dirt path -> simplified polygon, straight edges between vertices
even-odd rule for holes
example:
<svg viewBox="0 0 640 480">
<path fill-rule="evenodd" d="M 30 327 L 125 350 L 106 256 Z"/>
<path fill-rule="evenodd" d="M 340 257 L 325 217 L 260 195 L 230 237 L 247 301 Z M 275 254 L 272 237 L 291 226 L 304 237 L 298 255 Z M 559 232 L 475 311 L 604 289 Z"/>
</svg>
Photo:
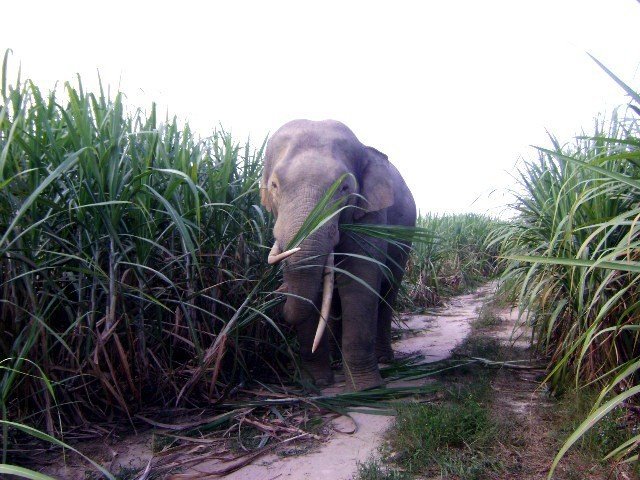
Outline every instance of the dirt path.
<svg viewBox="0 0 640 480">
<path fill-rule="evenodd" d="M 552 460 L 566 437 L 574 429 L 575 403 L 571 397 L 563 399 L 552 398 L 540 382 L 544 375 L 544 363 L 532 358 L 530 348 L 531 332 L 518 321 L 518 310 L 500 306 L 494 301 L 496 283 L 489 283 L 473 293 L 452 298 L 446 307 L 433 310 L 425 315 L 408 315 L 403 318 L 403 328 L 396 330 L 394 349 L 399 356 L 420 354 L 430 363 L 451 357 L 453 349 L 457 355 L 496 361 L 504 366 L 485 368 L 478 363 L 468 369 L 455 370 L 437 380 L 397 381 L 388 383 L 390 387 L 415 386 L 435 381 L 445 385 L 447 391 L 485 384 L 487 388 L 481 403 L 491 423 L 491 439 L 482 451 L 467 444 L 460 464 L 465 473 L 455 473 L 453 462 L 446 473 L 439 464 L 418 468 L 419 478 L 431 480 L 450 480 L 464 478 L 495 480 L 546 480 Z M 365 463 L 376 456 L 393 471 L 402 471 L 400 451 L 393 451 L 393 438 L 385 435 L 394 422 L 394 417 L 360 413 L 352 413 L 358 428 L 354 434 L 338 433 L 353 426 L 341 425 L 313 450 L 288 456 L 277 453 L 262 457 L 253 463 L 223 478 L 234 480 L 295 480 L 316 479 L 349 480 L 356 478 L 359 463 Z M 581 448 L 571 449 L 554 474 L 554 480 L 639 480 L 639 476 L 631 472 L 630 467 L 600 462 L 606 451 L 596 453 Z M 198 464 L 190 473 L 203 476 L 219 467 L 219 462 Z M 340 391 L 339 384 L 324 393 Z M 506 366 L 511 361 L 518 363 L 517 367 Z M 365 478 L 393 478 L 385 475 Z M 401 435 L 396 426 L 395 435 Z"/>
<path fill-rule="evenodd" d="M 359 428 L 352 434 L 343 434 L 335 432 L 316 450 L 303 455 L 284 457 L 274 454 L 263 457 L 255 463 L 224 477 L 230 480 L 296 480 L 325 478 L 337 480 L 350 480 L 357 471 L 357 463 L 366 461 L 370 456 L 376 453 L 381 444 L 385 432 L 393 422 L 393 417 L 353 412 L 352 416 Z M 400 337 L 394 344 L 394 350 L 400 354 L 421 353 L 430 363 L 450 357 L 452 349 L 468 335 L 471 329 L 470 323 L 477 318 L 478 309 L 494 294 L 495 285 L 491 283 L 480 288 L 474 293 L 452 298 L 444 308 L 435 309 L 427 315 L 409 315 L 402 318 L 405 327 L 400 331 Z M 189 472 L 205 474 L 220 465 L 216 462 L 200 464 Z M 389 386 L 400 386 L 395 381 Z"/>
</svg>

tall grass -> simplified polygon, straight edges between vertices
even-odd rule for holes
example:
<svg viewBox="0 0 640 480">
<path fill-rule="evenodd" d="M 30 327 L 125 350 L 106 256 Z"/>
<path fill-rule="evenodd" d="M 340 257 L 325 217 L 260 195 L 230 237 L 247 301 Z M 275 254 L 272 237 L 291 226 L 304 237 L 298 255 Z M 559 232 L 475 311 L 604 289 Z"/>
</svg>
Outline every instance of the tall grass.
<svg viewBox="0 0 640 480">
<path fill-rule="evenodd" d="M 615 112 L 610 121 L 596 120 L 593 133 L 578 137 L 573 144 L 562 145 L 552 137 L 550 149 L 539 148 L 538 159 L 525 163 L 519 173 L 515 207 L 518 213 L 516 220 L 496 231 L 493 245 L 500 245 L 502 255 L 508 259 L 503 281 L 518 298 L 522 313 L 532 326 L 536 344 L 550 359 L 549 383 L 556 389 L 563 389 L 569 380 L 580 386 L 594 382 L 610 382 L 594 409 L 614 392 L 620 393 L 609 407 L 617 406 L 636 391 L 634 375 L 640 359 L 639 336 L 640 276 L 640 121 L 637 116 L 640 97 L 607 70 L 610 75 L 628 91 L 636 105 Z M 598 419 L 590 416 L 583 429 Z"/>
<path fill-rule="evenodd" d="M 517 292 L 520 303 L 534 330 L 535 339 L 554 364 L 551 379 L 555 384 L 562 384 L 570 373 L 578 380 L 593 381 L 636 354 L 635 331 L 626 326 L 636 324 L 637 274 L 635 270 L 638 228 L 638 191 L 628 185 L 628 181 L 640 175 L 640 165 L 633 161 L 637 156 L 637 147 L 628 135 L 640 125 L 635 119 L 619 119 L 615 116 L 609 125 L 597 124 L 593 136 L 578 138 L 575 144 L 563 147 L 554 139 L 553 150 L 541 149 L 537 161 L 527 163 L 519 174 L 522 193 L 518 194 L 516 208 L 519 214 L 516 220 L 501 231 L 499 237 L 503 255 L 510 259 L 504 278 Z"/>
<path fill-rule="evenodd" d="M 409 260 L 401 297 L 401 304 L 406 309 L 438 305 L 444 298 L 464 292 L 493 277 L 499 272 L 499 265 L 497 261 L 498 251 L 497 245 L 488 245 L 487 240 L 489 236 L 502 222 L 487 216 L 475 214 L 442 215 L 430 214 L 421 214 L 417 221 L 417 226 L 432 235 L 429 241 L 424 241 L 414 244 Z"/>
<path fill-rule="evenodd" d="M 63 92 L 44 94 L 31 80 L 9 83 L 5 54 L 2 77 L 0 121 L 0 360 L 0 409 L 3 420 L 28 419 L 31 425 L 41 425 L 50 435 L 59 434 L 60 425 L 73 426 L 118 415 L 130 416 L 142 406 L 188 404 L 217 399 L 232 381 L 251 376 L 257 370 L 269 371 L 286 356 L 288 346 L 266 312 L 275 304 L 276 272 L 265 263 L 272 221 L 259 207 L 258 179 L 261 172 L 262 149 L 235 143 L 225 131 L 215 131 L 210 138 L 200 139 L 173 118 L 160 123 L 154 104 L 148 112 L 126 110 L 121 92 L 111 96 L 101 88 L 97 94 L 86 92 L 79 77 L 75 85 L 65 83 Z"/>
</svg>

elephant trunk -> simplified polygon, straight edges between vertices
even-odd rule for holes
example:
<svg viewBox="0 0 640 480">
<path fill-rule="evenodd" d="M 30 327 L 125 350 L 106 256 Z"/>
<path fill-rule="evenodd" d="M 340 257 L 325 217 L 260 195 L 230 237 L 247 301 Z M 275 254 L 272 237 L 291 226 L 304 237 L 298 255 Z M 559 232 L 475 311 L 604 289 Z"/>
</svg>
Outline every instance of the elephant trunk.
<svg viewBox="0 0 640 480">
<path fill-rule="evenodd" d="M 312 316 L 317 316 L 318 312 L 319 299 L 322 281 L 323 266 L 330 251 L 323 245 L 311 238 L 307 238 L 303 243 L 299 252 L 293 255 L 288 259 L 284 269 L 284 280 L 287 286 L 288 294 L 284 309 L 285 320 L 292 324 L 296 324 Z"/>
<path fill-rule="evenodd" d="M 286 321 L 294 325 L 311 318 L 318 319 L 320 304 L 320 296 L 323 284 L 323 274 L 328 258 L 337 242 L 336 235 L 331 235 L 331 232 L 337 231 L 337 219 L 335 225 L 331 227 L 331 223 L 322 227 L 304 240 L 299 246 L 299 250 L 289 254 L 285 262 L 283 271 L 285 284 L 287 285 L 287 297 L 284 309 L 284 316 Z M 293 221 L 281 211 L 275 228 L 276 238 L 276 245 L 286 245 L 299 229 L 306 217 L 302 208 L 297 213 Z M 288 218 L 286 231 L 277 224 Z"/>
</svg>

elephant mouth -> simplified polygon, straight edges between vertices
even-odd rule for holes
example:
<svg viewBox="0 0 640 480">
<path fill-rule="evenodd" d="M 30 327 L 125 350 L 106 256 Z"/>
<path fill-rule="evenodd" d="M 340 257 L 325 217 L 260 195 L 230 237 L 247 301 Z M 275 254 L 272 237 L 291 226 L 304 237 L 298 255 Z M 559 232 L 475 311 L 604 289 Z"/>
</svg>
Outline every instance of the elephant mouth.
<svg viewBox="0 0 640 480">
<path fill-rule="evenodd" d="M 335 282 L 334 263 L 334 254 L 332 251 L 327 257 L 323 272 L 323 285 L 322 300 L 318 324 L 311 351 L 313 354 L 318 346 L 321 340 L 327 325 L 327 320 L 329 317 L 332 301 Z M 276 241 L 273 246 L 268 257 L 268 263 L 272 265 L 276 264 L 294 254 L 301 249 L 298 247 L 282 252 Z"/>
</svg>

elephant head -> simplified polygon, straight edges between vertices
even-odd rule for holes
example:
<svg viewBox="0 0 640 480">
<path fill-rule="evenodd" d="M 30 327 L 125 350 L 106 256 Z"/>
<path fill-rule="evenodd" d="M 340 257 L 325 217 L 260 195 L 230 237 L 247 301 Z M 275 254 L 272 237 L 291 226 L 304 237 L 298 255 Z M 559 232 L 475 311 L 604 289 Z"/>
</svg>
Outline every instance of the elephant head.
<svg viewBox="0 0 640 480">
<path fill-rule="evenodd" d="M 261 184 L 261 202 L 276 218 L 274 229 L 275 242 L 269 257 L 270 264 L 285 259 L 284 273 L 287 295 L 284 311 L 285 320 L 294 325 L 311 317 L 317 318 L 321 295 L 324 303 L 322 310 L 327 310 L 332 297 L 326 290 L 332 290 L 331 283 L 322 280 L 324 266 L 333 260 L 333 252 L 340 242 L 339 222 L 357 221 L 370 212 L 375 212 L 391 206 L 394 202 L 391 167 L 386 156 L 373 148 L 363 145 L 345 124 L 330 120 L 323 121 L 295 120 L 284 125 L 270 138 L 265 155 L 265 164 Z M 343 179 L 335 194 L 337 200 L 341 197 L 351 208 L 344 209 L 303 241 L 297 249 L 283 252 L 297 233 L 307 217 L 327 191 L 338 179 Z M 320 294 L 324 282 L 325 294 Z"/>
</svg>

